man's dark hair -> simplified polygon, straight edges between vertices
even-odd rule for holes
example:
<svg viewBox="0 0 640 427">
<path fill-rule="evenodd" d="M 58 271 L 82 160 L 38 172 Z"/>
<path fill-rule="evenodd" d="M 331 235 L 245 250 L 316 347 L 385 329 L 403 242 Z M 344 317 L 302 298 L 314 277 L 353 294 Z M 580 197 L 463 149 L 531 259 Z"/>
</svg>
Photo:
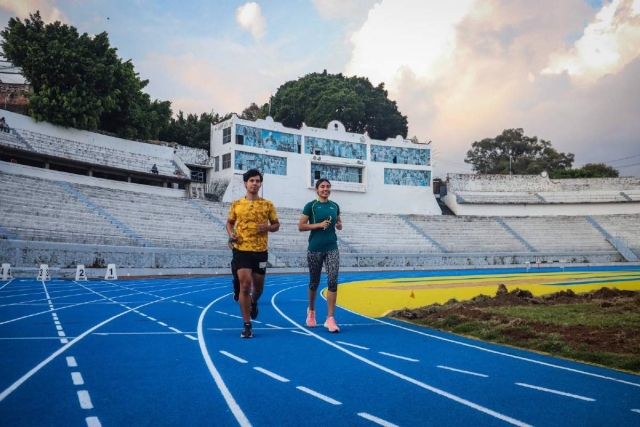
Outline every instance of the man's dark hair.
<svg viewBox="0 0 640 427">
<path fill-rule="evenodd" d="M 330 183 L 328 184 L 331 185 L 330 181 L 326 178 L 322 178 L 318 180 L 315 185 L 315 188 L 318 189 L 321 183 L 322 184 L 324 182 Z"/>
<path fill-rule="evenodd" d="M 251 178 L 257 176 L 261 177 L 260 178 L 260 182 L 264 181 L 263 180 L 263 175 L 256 169 L 250 169 L 243 174 L 243 181 L 246 182 Z"/>
</svg>

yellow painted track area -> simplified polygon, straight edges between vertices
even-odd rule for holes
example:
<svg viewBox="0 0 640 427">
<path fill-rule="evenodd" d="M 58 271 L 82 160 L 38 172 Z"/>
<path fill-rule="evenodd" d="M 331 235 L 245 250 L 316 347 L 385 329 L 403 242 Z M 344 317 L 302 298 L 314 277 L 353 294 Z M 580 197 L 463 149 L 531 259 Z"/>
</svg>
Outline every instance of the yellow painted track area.
<svg viewBox="0 0 640 427">
<path fill-rule="evenodd" d="M 338 301 L 339 305 L 353 311 L 372 317 L 381 317 L 390 311 L 405 308 L 415 308 L 437 303 L 444 303 L 452 298 L 459 300 L 467 300 L 481 294 L 494 296 L 499 284 L 504 284 L 509 291 L 518 288 L 529 291 L 538 296 L 570 289 L 577 294 L 604 287 L 615 288 L 622 290 L 640 290 L 640 270 L 619 270 L 612 268 L 605 268 L 601 270 L 595 269 L 587 271 L 545 272 L 532 271 L 528 273 L 521 271 L 514 273 L 507 270 L 494 274 L 479 272 L 474 274 L 467 271 L 458 271 L 449 275 L 440 271 L 431 275 L 427 271 L 423 276 L 403 277 L 402 272 L 393 278 L 344 282 L 340 284 Z"/>
</svg>

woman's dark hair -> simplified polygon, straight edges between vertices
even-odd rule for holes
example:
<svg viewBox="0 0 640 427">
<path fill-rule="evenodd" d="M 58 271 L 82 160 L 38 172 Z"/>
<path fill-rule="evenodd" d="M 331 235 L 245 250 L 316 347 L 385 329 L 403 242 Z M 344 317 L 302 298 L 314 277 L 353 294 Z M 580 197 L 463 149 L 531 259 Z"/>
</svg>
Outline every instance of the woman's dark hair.
<svg viewBox="0 0 640 427">
<path fill-rule="evenodd" d="M 325 178 L 322 178 L 318 180 L 315 185 L 315 188 L 318 189 L 321 183 L 325 182 L 329 183 L 330 186 L 331 184 L 329 180 Z"/>
<path fill-rule="evenodd" d="M 249 170 L 243 174 L 243 181 L 246 182 L 251 178 L 257 176 L 261 177 L 260 178 L 260 182 L 264 181 L 263 180 L 263 177 L 261 173 L 256 169 L 251 169 Z"/>
</svg>

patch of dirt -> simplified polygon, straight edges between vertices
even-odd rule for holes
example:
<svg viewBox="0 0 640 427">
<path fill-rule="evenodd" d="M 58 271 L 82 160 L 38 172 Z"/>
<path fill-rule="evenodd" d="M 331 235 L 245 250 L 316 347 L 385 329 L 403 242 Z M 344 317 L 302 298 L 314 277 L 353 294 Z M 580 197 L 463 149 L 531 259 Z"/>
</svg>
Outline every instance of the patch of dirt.
<svg viewBox="0 0 640 427">
<path fill-rule="evenodd" d="M 617 327 L 597 327 L 570 324 L 559 325 L 528 319 L 483 311 L 484 308 L 542 305 L 547 306 L 565 304 L 594 303 L 611 314 L 634 313 L 640 312 L 640 292 L 614 289 L 604 287 L 600 289 L 578 294 L 569 289 L 535 298 L 528 290 L 515 289 L 509 292 L 504 284 L 500 284 L 494 297 L 480 295 L 470 300 L 464 301 L 451 300 L 444 304 L 435 304 L 415 309 L 405 309 L 392 312 L 388 316 L 403 320 L 430 325 L 444 324 L 450 327 L 463 323 L 476 321 L 485 323 L 491 328 L 499 328 L 502 335 L 510 338 L 515 342 L 522 342 L 555 333 L 560 341 L 576 349 L 592 352 L 608 352 L 617 354 L 640 355 L 640 332 L 637 328 Z"/>
</svg>

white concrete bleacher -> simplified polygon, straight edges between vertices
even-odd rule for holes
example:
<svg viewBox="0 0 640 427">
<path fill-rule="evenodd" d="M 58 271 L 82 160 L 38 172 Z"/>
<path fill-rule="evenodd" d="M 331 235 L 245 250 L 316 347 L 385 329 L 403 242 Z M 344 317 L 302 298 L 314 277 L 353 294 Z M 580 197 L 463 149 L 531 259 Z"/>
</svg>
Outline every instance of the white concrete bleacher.
<svg viewBox="0 0 640 427">
<path fill-rule="evenodd" d="M 117 226 L 101 216 L 94 210 L 59 186 L 53 181 L 19 175 L 8 174 L 0 172 L 0 203 L 2 214 L 0 225 L 6 230 L 22 240 L 30 240 L 124 246 L 138 246 L 141 244 Z"/>
<path fill-rule="evenodd" d="M 203 200 L 195 202 L 185 198 L 169 198 L 158 195 L 73 184 L 74 188 L 89 199 L 128 227 L 139 236 L 157 247 L 170 247 L 217 250 L 228 249 L 226 245 L 228 236 L 223 226 L 203 213 L 194 203 L 203 205 Z"/>
<path fill-rule="evenodd" d="M 413 228 L 400 216 L 393 214 L 379 214 L 342 212 L 343 230 L 338 232 L 338 236 L 352 248 L 354 252 L 363 253 L 437 253 L 441 251 L 422 234 Z"/>
<path fill-rule="evenodd" d="M 636 255 L 640 255 L 640 214 L 631 214 L 627 215 L 609 215 L 593 216 L 593 219 L 607 232 L 613 237 L 622 240 Z"/>
<path fill-rule="evenodd" d="M 529 249 L 506 229 L 494 217 L 466 217 L 409 215 L 408 219 L 420 228 L 443 247 L 449 253 L 488 253 L 529 252 Z"/>
<path fill-rule="evenodd" d="M 23 150 L 30 150 L 31 148 L 26 144 L 16 135 L 13 129 L 8 132 L 6 131 L 0 130 L 0 145 L 12 148 L 15 148 Z"/>
<path fill-rule="evenodd" d="M 583 216 L 550 216 L 548 217 L 503 217 L 503 221 L 539 252 L 567 252 L 571 253 L 588 252 L 614 251 L 615 249 L 597 229 Z"/>
<path fill-rule="evenodd" d="M 76 141 L 23 129 L 12 129 L 18 134 L 37 152 L 51 156 L 64 158 L 86 163 L 93 164 L 140 172 L 151 173 L 152 166 L 156 164 L 159 175 L 174 176 L 177 168 L 184 177 L 189 177 L 189 171 L 182 168 L 175 162 L 163 157 L 148 155 Z"/>
<path fill-rule="evenodd" d="M 535 193 L 517 192 L 482 192 L 458 191 L 455 193 L 457 196 L 457 203 L 484 204 L 539 204 L 545 202 L 541 198 L 537 197 Z"/>
</svg>

